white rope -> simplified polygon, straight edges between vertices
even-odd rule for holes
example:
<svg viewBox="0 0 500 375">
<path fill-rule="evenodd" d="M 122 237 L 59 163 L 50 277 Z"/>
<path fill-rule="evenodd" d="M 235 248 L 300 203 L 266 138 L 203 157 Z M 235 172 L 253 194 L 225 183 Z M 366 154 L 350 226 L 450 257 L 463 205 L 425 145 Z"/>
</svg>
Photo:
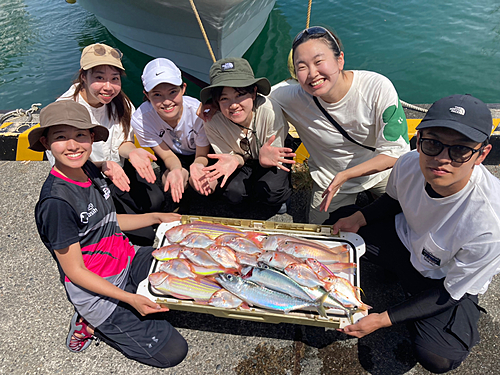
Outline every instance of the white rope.
<svg viewBox="0 0 500 375">
<path fill-rule="evenodd" d="M 420 107 L 417 106 L 406 102 L 402 100 L 400 100 L 401 103 L 403 107 L 417 111 L 425 113 L 429 112 L 428 111 L 427 109 Z"/>
</svg>

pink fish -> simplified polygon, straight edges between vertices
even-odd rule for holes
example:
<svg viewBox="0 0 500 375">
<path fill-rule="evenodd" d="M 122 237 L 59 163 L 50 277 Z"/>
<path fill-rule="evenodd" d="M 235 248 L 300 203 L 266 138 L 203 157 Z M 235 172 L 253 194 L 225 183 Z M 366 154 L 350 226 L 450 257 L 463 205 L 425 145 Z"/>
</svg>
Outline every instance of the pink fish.
<svg viewBox="0 0 500 375">
<path fill-rule="evenodd" d="M 249 239 L 255 243 L 258 247 L 262 247 L 262 241 L 268 236 L 266 233 L 249 231 L 250 232 L 245 232 L 245 237 Z"/>
<path fill-rule="evenodd" d="M 272 267 L 282 270 L 290 264 L 296 263 L 300 263 L 301 260 L 283 252 L 271 251 L 268 250 L 263 252 L 258 258 L 258 261 L 264 262 L 266 264 Z"/>
<path fill-rule="evenodd" d="M 165 261 L 171 259 L 175 259 L 179 257 L 179 255 L 180 251 L 183 247 L 177 244 L 171 244 L 173 245 L 164 246 L 160 248 L 153 251 L 152 254 L 155 258 L 161 261 Z"/>
<path fill-rule="evenodd" d="M 239 264 L 234 251 L 230 248 L 226 246 L 212 245 L 208 250 L 207 248 L 207 253 L 218 263 L 222 266 L 229 269 L 241 269 L 241 265 Z"/>
<path fill-rule="evenodd" d="M 165 272 L 171 275 L 176 276 L 182 278 L 188 278 L 186 277 L 196 278 L 199 276 L 192 271 L 191 263 L 185 259 L 171 259 L 166 262 L 162 263 L 159 268 L 159 272 Z"/>
<path fill-rule="evenodd" d="M 218 267 L 220 264 L 213 259 L 204 249 L 196 248 L 192 248 L 186 247 L 182 249 L 181 254 L 182 254 L 193 263 L 200 266 L 207 267 Z"/>
<path fill-rule="evenodd" d="M 245 237 L 233 237 L 231 238 L 225 239 L 219 242 L 221 245 L 230 247 L 232 249 L 238 252 L 242 252 L 248 254 L 260 254 L 262 251 L 262 249 L 256 245 L 253 241 Z"/>
<path fill-rule="evenodd" d="M 328 247 L 320 243 L 309 240 L 304 239 L 288 235 L 280 234 L 274 234 L 272 235 L 268 235 L 264 237 L 261 241 L 261 247 L 265 250 L 276 250 L 278 247 L 278 245 L 286 241 L 290 241 L 297 242 L 312 246 L 320 247 L 328 249 Z"/>
<path fill-rule="evenodd" d="M 231 308 L 235 309 L 239 307 L 245 308 L 249 308 L 247 304 L 242 300 L 235 296 L 235 295 L 224 289 L 220 289 L 213 294 L 208 302 L 209 305 L 216 307 L 227 308 Z"/>
<path fill-rule="evenodd" d="M 206 267 L 197 265 L 193 263 L 192 265 L 192 269 L 195 274 L 202 276 L 209 276 L 218 274 L 223 273 L 231 273 L 231 270 L 229 270 L 220 265 Z"/>
<path fill-rule="evenodd" d="M 198 302 L 203 303 L 207 303 L 213 294 L 221 288 L 219 285 L 211 281 L 204 279 L 181 278 L 173 276 L 163 272 L 158 272 L 150 275 L 148 279 L 152 287 L 161 293 L 170 295 L 180 299 L 193 299 Z"/>
<path fill-rule="evenodd" d="M 354 287 L 347 279 L 341 277 L 333 276 L 329 276 L 322 280 L 325 284 L 325 289 L 328 290 L 330 295 L 335 299 L 341 303 L 348 308 L 356 308 L 360 310 L 367 310 L 371 308 L 371 306 L 365 304 L 360 300 L 358 296 L 358 292 L 359 288 Z"/>
<path fill-rule="evenodd" d="M 257 255 L 252 255 L 240 252 L 235 253 L 238 263 L 242 265 L 257 267 L 258 264 Z"/>
<path fill-rule="evenodd" d="M 306 263 L 314 272 L 317 276 L 321 279 L 325 278 L 329 276 L 335 276 L 333 272 L 329 269 L 322 263 L 313 258 L 307 258 Z"/>
<path fill-rule="evenodd" d="M 205 222 L 200 221 L 196 221 L 188 224 L 179 225 L 170 229 L 166 231 L 165 235 L 170 243 L 175 243 L 179 242 L 190 233 L 202 233 L 206 235 L 212 239 L 216 238 L 222 234 L 227 233 L 238 233 L 242 235 L 245 233 L 235 228 L 228 226 L 220 224 L 216 224 Z"/>
<path fill-rule="evenodd" d="M 189 247 L 202 248 L 207 248 L 213 244 L 215 242 L 211 238 L 206 235 L 202 233 L 190 233 L 179 242 L 179 244 L 185 246 Z"/>
<path fill-rule="evenodd" d="M 328 264 L 340 262 L 349 262 L 349 253 L 347 245 L 342 245 L 335 248 L 326 249 L 319 247 L 307 245 L 299 242 L 286 241 L 278 245 L 278 251 L 282 251 L 298 258 L 303 259 L 313 258 L 325 264 Z"/>
<path fill-rule="evenodd" d="M 314 272 L 307 264 L 301 263 L 297 263 L 293 264 L 289 264 L 283 271 L 293 280 L 301 285 L 311 288 L 314 288 L 318 286 L 324 286 L 324 284 L 317 276 Z"/>
</svg>

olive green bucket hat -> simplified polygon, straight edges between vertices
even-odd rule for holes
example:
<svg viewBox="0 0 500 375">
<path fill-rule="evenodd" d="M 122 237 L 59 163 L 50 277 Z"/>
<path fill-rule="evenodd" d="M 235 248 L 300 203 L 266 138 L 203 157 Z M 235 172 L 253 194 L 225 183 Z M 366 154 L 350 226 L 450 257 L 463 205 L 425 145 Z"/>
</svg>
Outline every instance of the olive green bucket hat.
<svg viewBox="0 0 500 375">
<path fill-rule="evenodd" d="M 219 87 L 247 87 L 256 84 L 257 88 L 257 92 L 267 96 L 271 89 L 271 85 L 267 78 L 255 78 L 253 71 L 249 63 L 244 58 L 225 58 L 215 62 L 210 69 L 210 85 L 202 89 L 200 93 L 201 102 L 204 104 L 212 98 L 212 88 Z"/>
</svg>

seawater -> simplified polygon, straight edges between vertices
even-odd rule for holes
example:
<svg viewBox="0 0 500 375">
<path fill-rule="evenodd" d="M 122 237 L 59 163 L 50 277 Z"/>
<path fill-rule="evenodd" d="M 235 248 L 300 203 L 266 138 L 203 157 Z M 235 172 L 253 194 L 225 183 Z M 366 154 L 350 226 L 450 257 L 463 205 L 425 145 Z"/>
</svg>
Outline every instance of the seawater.
<svg viewBox="0 0 500 375">
<path fill-rule="evenodd" d="M 430 103 L 449 94 L 470 93 L 488 103 L 500 103 L 500 5 L 497 0 L 457 0 L 453 1 L 413 0 L 408 1 L 348 0 L 320 0 L 313 2 L 310 24 L 330 27 L 341 37 L 345 51 L 346 69 L 359 69 L 375 71 L 387 76 L 394 84 L 401 99 L 411 103 Z M 0 0 L 0 110 L 27 108 L 33 103 L 49 104 L 67 89 L 78 71 L 80 52 L 88 44 L 102 42 L 119 48 L 124 54 L 123 62 L 127 72 L 122 86 L 137 107 L 142 101 L 142 88 L 140 77 L 143 67 L 152 58 L 130 48 L 114 38 L 92 15 L 76 4 L 69 4 L 62 0 Z M 306 26 L 307 1 L 303 0 L 278 0 L 262 33 L 245 55 L 252 65 L 257 76 L 266 76 L 274 84 L 288 77 L 286 61 L 293 37 Z M 199 89 L 193 84 L 188 83 L 188 94 L 198 98 Z"/>
</svg>

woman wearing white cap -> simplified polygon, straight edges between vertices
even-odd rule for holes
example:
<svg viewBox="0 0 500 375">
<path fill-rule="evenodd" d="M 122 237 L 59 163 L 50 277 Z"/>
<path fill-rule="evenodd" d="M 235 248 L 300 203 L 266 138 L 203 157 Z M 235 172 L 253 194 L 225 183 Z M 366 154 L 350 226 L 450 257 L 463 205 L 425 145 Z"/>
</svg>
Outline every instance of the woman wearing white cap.
<svg viewBox="0 0 500 375">
<path fill-rule="evenodd" d="M 131 123 L 141 147 L 151 147 L 158 158 L 157 162 L 160 167 L 165 192 L 170 191 L 173 202 L 179 203 L 181 199 L 188 182 L 200 194 L 209 195 L 215 187 L 216 182 L 209 183 L 202 169 L 208 165 L 207 155 L 210 149 L 210 145 L 203 128 L 203 121 L 196 115 L 200 103 L 197 99 L 187 96 L 183 96 L 186 90 L 186 83 L 183 83 L 181 72 L 173 62 L 164 58 L 157 58 L 146 65 L 143 72 L 142 79 L 146 99 L 132 116 Z"/>
<path fill-rule="evenodd" d="M 121 78 L 125 71 L 121 61 L 122 53 L 116 49 L 104 44 L 93 44 L 84 48 L 81 57 L 78 77 L 68 91 L 63 94 L 58 100 L 73 100 L 85 106 L 89 113 L 93 123 L 101 125 L 107 128 L 109 132 L 109 140 L 94 143 L 90 160 L 111 180 L 110 189 L 118 214 L 144 213 L 160 211 L 164 198 L 161 189 L 154 183 L 156 178 L 151 165 L 151 160 L 156 160 L 155 156 L 143 149 L 134 147 L 134 137 L 130 123 L 131 116 L 134 110 L 134 106 L 122 90 L 121 85 Z M 140 230 L 125 233 L 135 245 L 152 245 L 156 234 L 151 226 Z M 47 157 L 52 160 L 51 154 Z"/>
</svg>

